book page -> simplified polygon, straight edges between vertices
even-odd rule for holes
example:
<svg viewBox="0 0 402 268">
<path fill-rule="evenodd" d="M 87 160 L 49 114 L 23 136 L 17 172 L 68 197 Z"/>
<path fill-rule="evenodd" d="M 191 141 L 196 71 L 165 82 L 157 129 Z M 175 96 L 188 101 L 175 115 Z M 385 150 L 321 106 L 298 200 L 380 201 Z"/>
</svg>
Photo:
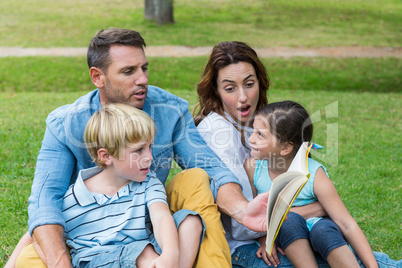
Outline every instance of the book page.
<svg viewBox="0 0 402 268">
<path fill-rule="evenodd" d="M 311 149 L 312 145 L 307 142 L 304 142 L 299 149 L 292 162 L 289 168 L 288 167 L 288 171 L 296 171 L 303 172 L 306 176 L 309 172 L 308 171 L 308 167 L 307 163 L 308 155 Z"/>
<path fill-rule="evenodd" d="M 285 186 L 277 197 L 275 204 L 272 209 L 272 215 L 270 220 L 268 223 L 268 229 L 266 243 L 266 249 L 269 254 L 271 254 L 273 245 L 280 228 L 283 222 L 285 217 L 290 209 L 294 201 L 299 193 L 307 182 L 308 180 L 306 176 L 299 173 L 298 177 L 295 178 Z"/>
<path fill-rule="evenodd" d="M 292 172 L 287 172 L 280 175 L 276 178 L 273 181 L 268 200 L 267 207 L 267 222 L 269 222 L 272 214 L 273 208 L 278 197 L 278 196 L 284 187 L 291 181 L 296 178 L 304 175 L 303 173 L 296 171 L 290 171 Z"/>
</svg>

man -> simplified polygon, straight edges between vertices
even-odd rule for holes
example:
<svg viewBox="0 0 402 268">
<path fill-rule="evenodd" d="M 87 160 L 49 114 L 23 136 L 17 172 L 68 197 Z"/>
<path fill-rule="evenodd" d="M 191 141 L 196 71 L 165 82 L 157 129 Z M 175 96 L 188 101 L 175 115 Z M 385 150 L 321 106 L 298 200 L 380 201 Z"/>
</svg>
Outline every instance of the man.
<svg viewBox="0 0 402 268">
<path fill-rule="evenodd" d="M 169 205 L 172 212 L 182 209 L 189 209 L 200 213 L 206 225 L 206 233 L 196 263 L 196 267 L 231 267 L 231 258 L 215 200 L 220 210 L 255 231 L 265 231 L 265 211 L 267 195 L 262 196 L 249 203 L 244 197 L 236 178 L 207 146 L 195 127 L 186 101 L 154 86 L 148 86 L 148 62 L 144 52 L 145 42 L 138 32 L 116 28 L 112 28 L 98 32 L 89 45 L 87 57 L 90 76 L 97 89 L 78 99 L 75 103 L 60 107 L 51 113 L 47 119 L 47 127 L 38 158 L 28 209 L 29 215 L 29 232 L 32 238 L 32 243 L 24 248 L 20 254 L 21 247 L 31 241 L 30 236 L 25 235 L 12 255 L 18 255 L 17 266 L 39 267 L 45 263 L 47 267 L 70 267 L 71 264 L 63 238 L 64 222 L 61 213 L 62 198 L 69 185 L 75 181 L 80 170 L 94 166 L 83 142 L 83 133 L 87 122 L 92 114 L 108 103 L 125 103 L 144 110 L 154 119 L 157 131 L 153 147 L 153 162 L 151 169 L 164 184 L 167 178 L 173 158 L 185 170 L 177 175 L 166 187 Z M 8 265 L 13 266 L 13 259 Z"/>
</svg>

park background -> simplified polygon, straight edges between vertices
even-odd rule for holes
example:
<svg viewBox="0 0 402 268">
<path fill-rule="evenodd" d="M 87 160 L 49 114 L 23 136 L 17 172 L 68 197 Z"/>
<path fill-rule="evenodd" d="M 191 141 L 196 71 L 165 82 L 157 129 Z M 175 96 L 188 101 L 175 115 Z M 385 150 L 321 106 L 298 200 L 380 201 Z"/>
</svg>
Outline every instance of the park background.
<svg viewBox="0 0 402 268">
<path fill-rule="evenodd" d="M 319 48 L 324 47 L 392 47 L 402 49 L 402 2 L 398 0 L 336 0 L 213 0 L 173 0 L 175 24 L 161 25 L 144 19 L 144 1 L 96 0 L 15 0 L 0 2 L 0 47 L 86 47 L 97 30 L 110 27 L 130 28 L 140 32 L 149 46 L 177 45 L 182 46 L 212 46 L 221 41 L 234 40 L 243 41 L 256 48 L 293 47 Z M 393 259 L 402 259 L 402 231 L 401 204 L 402 197 L 401 153 L 402 61 L 399 57 L 376 58 L 272 57 L 262 59 L 270 75 L 271 83 L 268 98 L 270 102 L 289 99 L 301 102 L 316 119 L 314 141 L 328 148 L 316 156 L 322 159 L 345 204 L 368 238 L 373 250 L 387 253 Z M 18 57 L 0 57 L 0 266 L 4 265 L 19 239 L 27 230 L 27 205 L 37 157 L 45 129 L 46 115 L 59 106 L 70 103 L 94 88 L 90 80 L 85 56 L 66 57 L 60 56 L 44 56 Z M 197 102 L 196 86 L 208 56 L 192 57 L 149 57 L 150 84 L 159 86 L 189 101 L 191 111 Z M 337 130 L 335 139 L 330 129 Z M 180 170 L 174 167 L 171 176 Z"/>
</svg>

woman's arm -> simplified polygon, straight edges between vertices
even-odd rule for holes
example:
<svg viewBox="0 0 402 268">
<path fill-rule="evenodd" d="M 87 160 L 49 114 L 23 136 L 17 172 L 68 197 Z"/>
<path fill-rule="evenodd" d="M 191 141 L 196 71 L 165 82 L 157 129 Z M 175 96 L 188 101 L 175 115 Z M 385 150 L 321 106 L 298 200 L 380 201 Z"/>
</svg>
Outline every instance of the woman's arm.
<svg viewBox="0 0 402 268">
<path fill-rule="evenodd" d="M 328 216 L 328 214 L 320 203 L 318 201 L 307 205 L 295 207 L 293 207 L 289 210 L 293 212 L 294 212 L 300 215 L 306 219 L 313 217 L 323 217 Z"/>
<path fill-rule="evenodd" d="M 314 184 L 314 192 L 317 196 L 318 200 L 331 218 L 338 226 L 341 230 L 346 239 L 355 251 L 365 266 L 366 267 L 378 267 L 377 263 L 367 239 L 364 234 L 343 203 L 334 185 L 322 168 L 319 168 L 316 174 Z"/>
<path fill-rule="evenodd" d="M 247 159 L 244 164 L 244 168 L 249 179 L 253 194 L 253 198 L 257 196 L 257 190 L 255 186 L 254 185 L 254 176 L 256 161 L 254 158 L 251 157 Z"/>
<path fill-rule="evenodd" d="M 154 234 L 159 246 L 161 247 L 162 251 L 161 257 L 165 260 L 162 261 L 172 264 L 171 268 L 172 267 L 179 267 L 179 243 L 177 229 L 173 217 L 172 217 L 168 207 L 165 203 L 157 202 L 150 205 L 149 210 Z"/>
</svg>

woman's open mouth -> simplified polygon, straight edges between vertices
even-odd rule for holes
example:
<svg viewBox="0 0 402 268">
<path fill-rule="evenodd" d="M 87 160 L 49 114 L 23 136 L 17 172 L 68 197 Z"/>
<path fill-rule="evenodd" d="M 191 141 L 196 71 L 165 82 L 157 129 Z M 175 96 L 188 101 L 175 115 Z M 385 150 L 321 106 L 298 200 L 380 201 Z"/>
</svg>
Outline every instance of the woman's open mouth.
<svg viewBox="0 0 402 268">
<path fill-rule="evenodd" d="M 250 105 L 247 105 L 243 106 L 237 109 L 239 112 L 241 116 L 246 117 L 250 114 L 251 110 L 251 106 Z"/>
</svg>

